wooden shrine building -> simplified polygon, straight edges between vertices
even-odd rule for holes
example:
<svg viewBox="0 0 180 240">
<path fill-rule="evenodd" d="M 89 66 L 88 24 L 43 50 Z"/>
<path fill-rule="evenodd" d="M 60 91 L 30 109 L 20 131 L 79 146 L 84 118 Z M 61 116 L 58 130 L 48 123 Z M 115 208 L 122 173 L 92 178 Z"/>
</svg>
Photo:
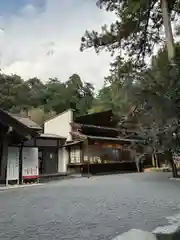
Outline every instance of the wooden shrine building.
<svg viewBox="0 0 180 240">
<path fill-rule="evenodd" d="M 8 161 L 9 147 L 12 146 L 16 146 L 18 150 L 18 158 L 16 162 L 15 159 L 13 164 L 17 163 L 19 171 L 16 173 L 20 176 L 16 177 L 18 178 L 18 182 L 21 183 L 22 182 L 23 174 L 23 164 L 22 153 L 24 142 L 29 139 L 37 137 L 42 129 L 41 128 L 41 127 L 33 122 L 29 119 L 21 117 L 16 116 L 2 110 L 0 110 L 0 183 L 2 184 L 6 183 L 7 179 L 7 167 Z"/>
<path fill-rule="evenodd" d="M 69 171 L 79 171 L 85 173 L 92 174 L 96 174 L 102 172 L 127 172 L 136 171 L 136 166 L 134 160 L 131 155 L 129 148 L 131 144 L 138 140 L 132 139 L 127 139 L 123 138 L 120 134 L 121 130 L 116 127 L 117 123 L 113 114 L 112 111 L 105 111 L 105 112 L 90 114 L 76 118 L 71 124 L 72 128 L 71 134 L 72 136 L 72 142 L 67 143 L 66 147 L 68 151 L 69 160 L 68 161 L 68 165 Z"/>
<path fill-rule="evenodd" d="M 122 129 L 117 129 L 117 121 L 111 110 L 98 113 L 89 114 L 74 118 L 74 112 L 70 109 L 45 122 L 44 129 L 44 134 L 57 134 L 67 139 L 63 149 L 61 149 L 61 167 L 60 171 L 70 173 L 76 172 L 83 173 L 89 173 L 94 174 L 102 172 L 127 172 L 136 171 L 136 165 L 134 160 L 131 155 L 131 151 L 129 149 L 131 144 L 138 141 L 136 138 L 126 138 L 122 133 Z"/>
</svg>

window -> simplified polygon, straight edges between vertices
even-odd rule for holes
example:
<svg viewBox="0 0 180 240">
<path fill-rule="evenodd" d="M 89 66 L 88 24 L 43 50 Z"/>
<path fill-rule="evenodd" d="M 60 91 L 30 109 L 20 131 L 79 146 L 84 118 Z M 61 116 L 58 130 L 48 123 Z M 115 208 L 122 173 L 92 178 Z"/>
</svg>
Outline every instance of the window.
<svg viewBox="0 0 180 240">
<path fill-rule="evenodd" d="M 80 163 L 80 149 L 78 148 L 71 148 L 70 151 L 70 163 Z"/>
</svg>

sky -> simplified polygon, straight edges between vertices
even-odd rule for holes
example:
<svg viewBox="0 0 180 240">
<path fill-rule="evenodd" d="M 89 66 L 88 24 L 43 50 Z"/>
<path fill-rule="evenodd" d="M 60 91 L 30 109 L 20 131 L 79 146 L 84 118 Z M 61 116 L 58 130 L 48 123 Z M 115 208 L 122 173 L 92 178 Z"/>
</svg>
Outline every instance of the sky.
<svg viewBox="0 0 180 240">
<path fill-rule="evenodd" d="M 109 63 L 113 60 L 109 53 L 101 52 L 98 56 L 92 48 L 84 52 L 79 51 L 81 38 L 86 30 L 100 30 L 101 25 L 111 23 L 114 18 L 113 15 L 97 8 L 96 4 L 96 0 L 0 0 L 0 67 L 3 72 L 9 74 L 17 74 L 26 79 L 33 77 L 39 77 L 42 81 L 46 81 L 50 78 L 56 77 L 62 81 L 66 81 L 74 73 L 79 74 L 83 81 L 87 81 L 93 83 L 97 89 L 103 86 L 104 76 L 107 76 L 109 69 Z"/>
</svg>

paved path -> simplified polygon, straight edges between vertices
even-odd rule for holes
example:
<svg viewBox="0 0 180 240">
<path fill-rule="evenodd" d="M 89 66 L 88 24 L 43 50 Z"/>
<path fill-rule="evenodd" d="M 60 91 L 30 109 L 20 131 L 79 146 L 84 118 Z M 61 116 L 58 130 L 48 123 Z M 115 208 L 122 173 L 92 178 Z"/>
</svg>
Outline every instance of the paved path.
<svg viewBox="0 0 180 240">
<path fill-rule="evenodd" d="M 169 223 L 165 217 L 180 213 L 180 181 L 172 181 L 167 178 L 168 174 L 164 173 L 143 173 L 141 174 L 128 174 L 94 177 L 87 179 L 84 178 L 55 182 L 30 188 L 18 188 L 0 192 L 0 239 L 20 239 L 24 240 L 33 239 L 44 240 L 48 239 L 69 240 L 94 240 L 111 239 L 120 234 L 133 228 L 151 231 L 157 227 Z"/>
</svg>

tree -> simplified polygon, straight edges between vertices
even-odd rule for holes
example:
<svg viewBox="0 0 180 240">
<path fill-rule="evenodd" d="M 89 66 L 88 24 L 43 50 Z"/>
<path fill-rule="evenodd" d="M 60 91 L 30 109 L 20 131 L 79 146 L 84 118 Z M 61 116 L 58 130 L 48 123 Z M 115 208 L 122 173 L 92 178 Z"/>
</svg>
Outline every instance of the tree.
<svg viewBox="0 0 180 240">
<path fill-rule="evenodd" d="M 103 106 L 104 109 L 111 108 L 119 120 L 119 127 L 121 130 L 120 137 L 133 138 L 141 140 L 139 143 L 133 144 L 130 148 L 136 161 L 139 162 L 144 157 L 144 153 L 152 154 L 163 153 L 165 152 L 173 169 L 173 175 L 176 176 L 177 172 L 172 157 L 173 153 L 180 149 L 179 146 L 179 132 L 180 106 L 179 102 L 180 98 L 180 87 L 179 83 L 180 69 L 180 44 L 175 44 L 176 50 L 175 67 L 168 63 L 168 54 L 166 48 L 160 50 L 157 55 L 152 57 L 152 61 L 149 67 L 141 71 L 141 72 L 132 67 L 130 62 L 126 62 L 113 65 L 110 74 L 106 79 L 106 83 L 109 87 L 103 87 L 100 91 L 96 99 L 96 104 L 92 107 Z"/>
<path fill-rule="evenodd" d="M 78 114 L 78 115 L 82 115 L 87 114 L 89 109 L 92 107 L 92 103 L 94 99 L 94 88 L 92 84 L 87 82 L 86 81 L 83 85 L 82 90 L 80 101 L 77 103 L 76 107 Z"/>
<path fill-rule="evenodd" d="M 78 74 L 74 74 L 65 82 L 61 82 L 56 78 L 50 79 L 44 84 L 40 79 L 36 78 L 32 78 L 26 81 L 23 80 L 20 76 L 14 75 L 8 76 L 10 75 L 0 74 L 0 85 L 1 89 L 0 96 L 0 107 L 5 110 L 14 113 L 19 114 L 28 115 L 38 123 L 42 124 L 43 121 L 55 113 L 60 113 L 69 108 L 76 110 L 76 114 L 83 114 L 87 113 L 92 104 L 94 97 L 94 88 L 92 84 L 87 82 L 83 82 Z"/>
<path fill-rule="evenodd" d="M 174 43 L 172 35 L 171 22 L 175 20 L 179 16 L 180 12 L 180 0 L 146 0 L 148 1 L 140 0 L 135 1 L 131 0 L 128 1 L 124 0 L 98 0 L 97 3 L 98 7 L 103 8 L 114 13 L 117 17 L 117 21 L 111 24 L 110 26 L 104 25 L 100 33 L 93 31 L 86 31 L 84 35 L 81 40 L 81 50 L 93 47 L 98 52 L 104 48 L 112 53 L 117 50 L 121 52 L 121 48 L 125 50 L 125 54 L 132 60 L 135 60 L 136 66 L 142 66 L 142 64 L 146 55 L 151 55 L 153 51 L 155 45 L 161 43 L 166 39 L 168 48 L 169 58 L 170 59 L 174 57 L 174 53 L 173 48 Z M 163 26 L 165 29 L 165 39 L 162 33 Z"/>
<path fill-rule="evenodd" d="M 143 72 L 140 76 L 140 80 L 135 83 L 136 87 L 136 94 L 130 97 L 135 98 L 136 102 L 136 110 L 133 116 L 136 120 L 137 129 L 136 130 L 141 137 L 146 140 L 147 144 L 152 147 L 150 148 L 154 154 L 158 151 L 166 153 L 172 166 L 173 172 L 173 176 L 176 177 L 177 175 L 177 171 L 175 165 L 173 161 L 172 154 L 179 149 L 179 139 L 180 133 L 179 128 L 180 124 L 180 89 L 180 85 L 179 81 L 180 73 L 180 46 L 178 43 L 176 46 L 176 58 L 174 58 L 175 66 L 170 65 L 168 61 L 168 54 L 166 49 L 160 50 L 157 56 L 152 59 L 152 63 L 150 68 Z"/>
<path fill-rule="evenodd" d="M 25 82 L 24 81 L 24 85 L 28 86 L 30 94 L 30 98 L 29 100 L 31 104 L 31 106 L 35 108 L 39 106 L 43 105 L 43 99 L 44 101 L 43 97 L 45 88 L 45 86 L 41 81 L 40 79 L 36 78 L 31 78 Z"/>
<path fill-rule="evenodd" d="M 133 83 L 135 79 L 135 75 L 133 74 L 134 68 L 133 64 L 129 61 L 125 62 L 126 61 L 123 62 L 121 58 L 117 58 L 115 62 L 111 64 L 111 67 L 109 76 L 105 77 L 105 84 L 103 87 L 99 92 L 94 101 L 92 111 L 96 109 L 99 111 L 105 110 L 112 109 L 115 114 L 120 118 L 124 117 L 130 110 L 134 105 L 134 100 L 133 98 L 133 103 L 129 96 L 131 96 L 135 90 L 135 86 Z"/>
<path fill-rule="evenodd" d="M 175 54 L 174 41 L 172 31 L 171 24 L 180 14 L 180 0 L 150 0 L 146 1 L 140 0 L 135 1 L 131 0 L 127 1 L 123 0 L 99 0 L 97 3 L 99 7 L 105 7 L 107 11 L 113 11 L 117 16 L 118 20 L 109 27 L 105 25 L 100 33 L 94 31 L 90 32 L 86 31 L 85 35 L 81 40 L 81 50 L 93 47 L 98 52 L 103 49 L 109 50 L 112 54 L 118 50 L 124 49 L 130 63 L 132 67 L 129 72 L 127 70 L 125 79 L 132 79 L 132 88 L 137 94 L 133 94 L 132 107 L 136 109 L 136 116 L 141 129 L 143 133 L 147 132 L 148 139 L 153 147 L 164 147 L 164 151 L 168 150 L 169 153 L 173 153 L 171 145 L 176 145 L 174 142 L 174 134 L 178 137 L 179 119 L 179 100 L 180 98 L 178 81 L 180 74 L 176 55 Z M 149 69 L 145 69 L 144 61 L 146 56 L 152 56 L 153 46 L 159 43 L 163 43 L 164 39 L 166 42 L 168 58 L 166 58 L 167 68 L 164 73 L 156 66 L 158 61 L 154 61 L 155 65 Z M 122 72 L 122 66 L 119 67 L 118 64 L 122 65 L 122 60 L 116 59 L 115 64 Z M 119 76 L 119 70 L 115 74 L 121 83 L 123 76 Z M 160 103 L 164 103 L 165 107 L 162 112 L 160 109 Z M 162 34 L 162 26 L 165 30 L 165 39 Z M 113 85 L 115 81 L 111 74 Z M 147 88 L 142 87 L 144 83 Z M 128 104 L 126 100 L 125 106 Z M 171 156 L 171 162 L 173 162 Z M 156 75 L 158 78 L 159 84 Z"/>
<path fill-rule="evenodd" d="M 44 122 L 50 118 L 56 115 L 56 112 L 52 111 L 48 112 L 45 112 L 43 109 L 39 108 L 33 108 L 29 110 L 27 115 L 25 115 L 41 126 L 43 126 Z"/>
<path fill-rule="evenodd" d="M 25 84 L 24 86 L 24 82 L 22 78 L 16 75 L 13 75 L 9 76 L 4 74 L 0 74 L 0 90 L 1 88 L 0 97 L 0 107 L 4 109 L 5 110 L 12 110 L 12 112 L 19 112 L 21 108 L 22 109 L 27 109 L 29 104 L 29 95 L 30 97 L 29 89 Z"/>
<path fill-rule="evenodd" d="M 73 74 L 66 83 L 66 96 L 68 100 L 67 104 L 69 105 L 69 108 L 71 108 L 75 110 L 76 115 L 82 115 L 87 113 L 92 104 L 92 103 L 94 96 L 94 88 L 92 84 L 87 82 L 83 83 L 79 75 L 75 74 Z"/>
<path fill-rule="evenodd" d="M 174 61 L 175 53 L 174 42 L 172 30 L 171 23 L 171 12 L 169 10 L 168 1 L 166 0 L 161 0 L 161 5 L 163 20 L 165 32 L 167 46 L 168 58 L 169 62 L 173 63 Z M 175 4 L 175 2 L 174 0 L 170 3 L 173 8 L 173 4 Z"/>
<path fill-rule="evenodd" d="M 83 90 L 83 84 L 79 75 L 77 74 L 73 74 L 66 83 L 66 93 L 69 100 L 68 102 L 69 106 L 69 108 L 71 108 L 75 110 L 77 110 L 77 105 L 81 100 L 83 96 L 82 94 Z"/>
<path fill-rule="evenodd" d="M 66 94 L 66 90 L 65 83 L 63 83 L 56 78 L 54 79 L 51 78 L 45 85 L 45 87 L 43 95 L 44 108 L 46 112 L 48 112 L 52 110 L 58 113 L 62 112 L 67 109 L 69 108 L 67 101 L 68 101 Z"/>
<path fill-rule="evenodd" d="M 108 110 L 113 108 L 113 104 L 111 92 L 111 86 L 104 86 L 99 92 L 96 97 L 96 99 L 95 97 L 92 103 L 92 108 L 89 109 L 89 113 L 101 112 L 102 111 Z"/>
</svg>

